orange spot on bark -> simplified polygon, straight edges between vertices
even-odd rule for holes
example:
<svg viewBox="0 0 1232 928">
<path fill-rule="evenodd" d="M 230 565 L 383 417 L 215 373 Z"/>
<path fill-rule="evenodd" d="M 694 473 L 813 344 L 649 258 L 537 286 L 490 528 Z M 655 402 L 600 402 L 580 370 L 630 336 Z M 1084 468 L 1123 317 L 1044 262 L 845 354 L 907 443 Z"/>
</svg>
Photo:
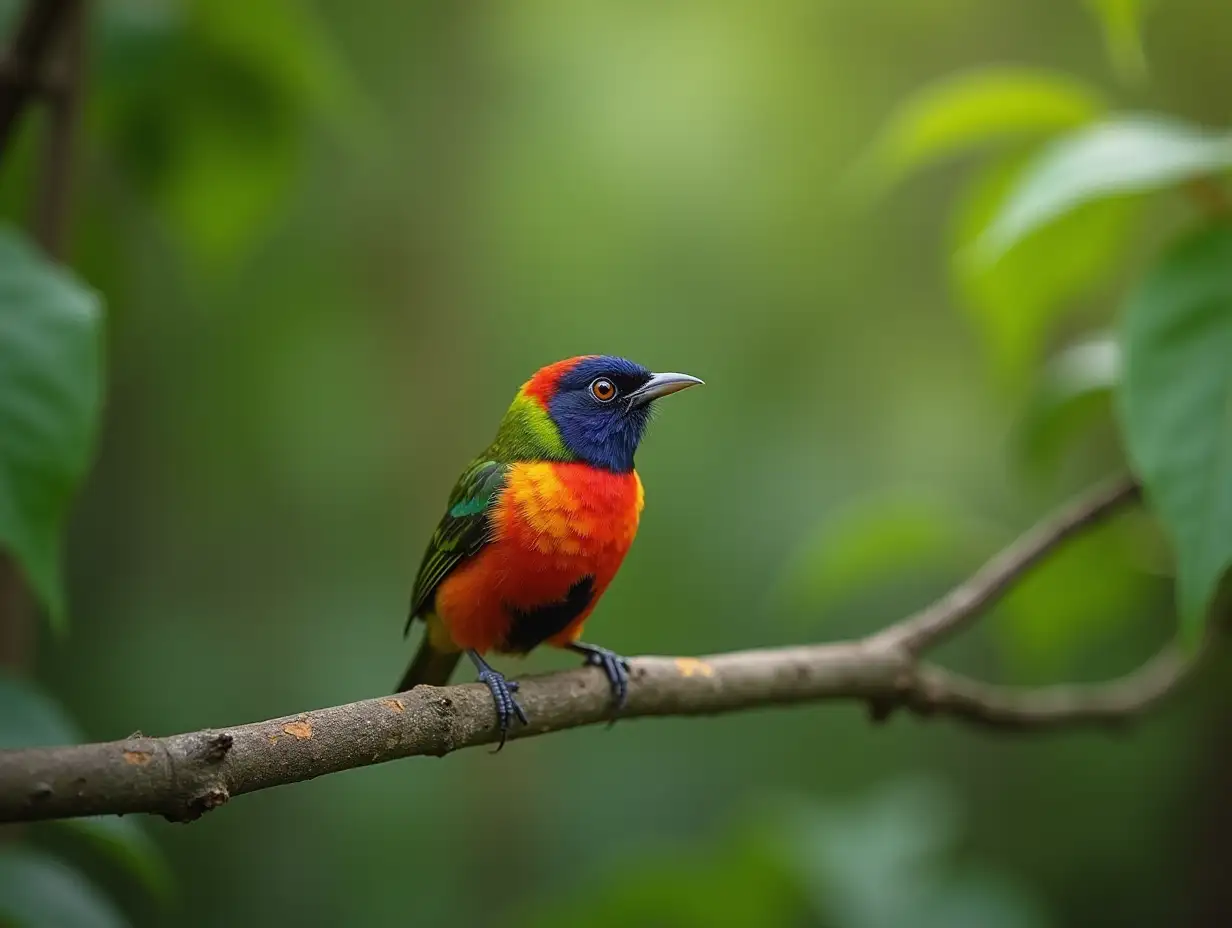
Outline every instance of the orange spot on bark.
<svg viewBox="0 0 1232 928">
<path fill-rule="evenodd" d="M 129 765 L 142 766 L 147 765 L 152 760 L 152 756 L 149 752 L 139 751 L 125 751 L 123 754 L 124 759 Z"/>
<path fill-rule="evenodd" d="M 288 723 L 283 726 L 283 731 L 299 740 L 306 740 L 313 738 L 313 730 L 311 724 L 306 721 Z"/>
<path fill-rule="evenodd" d="M 712 666 L 705 662 L 694 658 L 683 657 L 675 659 L 675 663 L 680 674 L 685 677 L 699 676 L 710 677 L 714 676 L 714 670 Z"/>
<path fill-rule="evenodd" d="M 405 711 L 405 704 L 401 699 L 395 698 L 384 700 L 383 704 L 392 711 L 401 713 Z"/>
</svg>

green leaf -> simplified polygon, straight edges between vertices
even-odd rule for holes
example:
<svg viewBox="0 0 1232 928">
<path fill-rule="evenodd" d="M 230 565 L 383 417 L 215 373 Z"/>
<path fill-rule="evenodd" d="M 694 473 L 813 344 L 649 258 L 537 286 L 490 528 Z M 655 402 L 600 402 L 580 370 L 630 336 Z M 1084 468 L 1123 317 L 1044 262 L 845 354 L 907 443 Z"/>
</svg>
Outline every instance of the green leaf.
<svg viewBox="0 0 1232 928">
<path fill-rule="evenodd" d="M 1102 336 L 1067 348 L 1048 362 L 1028 402 L 1016 439 L 1021 455 L 1033 464 L 1046 465 L 1054 461 L 1076 432 L 1098 415 L 1110 411 L 1112 395 L 1120 380 L 1122 364 L 1120 345 L 1112 336 Z"/>
<path fill-rule="evenodd" d="M 1147 5 L 1146 0 L 1087 0 L 1087 4 L 1100 21 L 1108 54 L 1116 71 L 1122 79 L 1131 82 L 1141 82 L 1147 75 L 1147 63 L 1142 41 L 1142 25 Z"/>
<path fill-rule="evenodd" d="M 1221 579 L 1232 560 L 1232 228 L 1220 223 L 1183 239 L 1152 268 L 1129 299 L 1122 322 L 1124 380 L 1119 395 L 1119 409 L 1130 461 L 1172 540 L 1177 558 L 1179 612 L 1186 641 L 1196 642 Z"/>
<path fill-rule="evenodd" d="M 141 882 L 151 893 L 163 900 L 169 899 L 173 884 L 170 872 L 158 848 L 135 821 L 114 816 L 95 817 L 59 820 L 47 824 L 78 835 Z M 78 728 L 56 703 L 27 680 L 0 673 L 0 750 L 28 747 L 76 744 L 84 740 Z"/>
<path fill-rule="evenodd" d="M 78 872 L 52 857 L 19 848 L 0 848 L 0 924 L 17 928 L 120 928 L 127 923 L 109 901 Z"/>
<path fill-rule="evenodd" d="M 922 89 L 908 99 L 891 116 L 869 156 L 875 180 L 887 184 L 916 169 L 962 151 L 1007 138 L 1038 137 L 1080 125 L 1097 117 L 1105 107 L 1096 92 L 1065 74 L 1040 70 L 998 67 L 973 70 L 948 77 Z"/>
<path fill-rule="evenodd" d="M 97 296 L 67 272 L 42 257 L 14 230 L 0 226 L 0 389 L 0 544 L 16 558 L 56 628 L 64 628 L 66 608 L 61 575 L 61 540 L 70 504 L 91 462 L 100 414 L 102 391 L 101 311 Z"/>
<path fill-rule="evenodd" d="M 1148 193 L 1232 168 L 1232 136 L 1211 133 L 1191 124 L 1155 115 L 1130 115 L 1081 129 L 1047 145 L 1021 176 L 979 242 L 980 258 L 992 262 L 1032 233 L 1087 204 L 1113 198 Z"/>
<path fill-rule="evenodd" d="M 952 274 L 966 306 L 981 333 L 995 370 L 1010 385 L 1019 382 L 1036 363 L 1051 326 L 1075 301 L 1108 277 L 1126 243 L 1135 213 L 1132 203 L 1122 200 L 1105 200 L 1087 204 L 1020 241 L 993 261 L 984 260 L 978 245 L 990 222 L 1001 210 L 1029 167 L 1030 158 L 1021 156 L 992 163 L 977 176 L 956 213 Z"/>
</svg>

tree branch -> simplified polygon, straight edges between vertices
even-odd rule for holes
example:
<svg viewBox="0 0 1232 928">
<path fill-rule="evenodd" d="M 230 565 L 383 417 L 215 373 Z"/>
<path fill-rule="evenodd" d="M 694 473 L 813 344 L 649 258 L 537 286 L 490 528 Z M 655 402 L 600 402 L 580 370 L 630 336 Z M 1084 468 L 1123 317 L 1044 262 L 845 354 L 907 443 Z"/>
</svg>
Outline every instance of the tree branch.
<svg viewBox="0 0 1232 928">
<path fill-rule="evenodd" d="M 1013 730 L 1042 730 L 1089 725 L 1121 726 L 1159 702 L 1196 669 L 1200 661 L 1185 658 L 1178 648 L 1166 648 L 1136 670 L 1117 680 L 1096 684 L 1031 687 L 1004 687 L 980 682 L 932 665 L 923 665 L 917 670 L 910 708 L 921 714 L 944 714 L 981 726 Z"/>
<path fill-rule="evenodd" d="M 1067 537 L 1107 516 L 1138 493 L 1132 484 L 1121 482 L 1099 489 L 1026 534 L 935 605 L 871 637 L 855 642 L 726 653 L 707 657 L 644 657 L 633 660 L 628 702 L 620 718 L 706 715 L 812 701 L 864 701 L 879 721 L 899 707 L 923 716 L 946 716 L 979 726 L 1015 730 L 1122 724 L 1162 699 L 1187 677 L 1195 664 L 1170 647 L 1126 677 L 1101 684 L 1012 689 L 979 682 L 919 660 L 919 652 L 972 618 Z M 135 735 L 119 742 L 0 751 L 0 823 L 114 813 L 155 812 L 175 821 L 191 821 L 234 796 L 344 770 L 420 755 L 442 756 L 462 748 L 493 743 L 497 739 L 496 716 L 485 686 L 471 684 L 445 687 L 420 686 L 409 692 L 236 727 L 154 738 Z M 533 725 L 512 731 L 514 739 L 608 721 L 612 718 L 608 685 L 600 670 L 590 668 L 523 678 L 519 695 Z"/>
</svg>

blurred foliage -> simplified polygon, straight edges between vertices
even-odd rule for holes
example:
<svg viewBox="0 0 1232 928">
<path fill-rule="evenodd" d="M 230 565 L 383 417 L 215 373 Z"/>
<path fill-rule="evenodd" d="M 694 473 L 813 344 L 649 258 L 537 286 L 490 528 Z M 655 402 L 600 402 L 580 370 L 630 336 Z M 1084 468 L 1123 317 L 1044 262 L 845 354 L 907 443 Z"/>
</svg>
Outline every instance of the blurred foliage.
<svg viewBox="0 0 1232 928">
<path fill-rule="evenodd" d="M 321 126 L 352 147 L 372 143 L 372 118 L 362 95 L 325 30 L 309 6 L 289 0 L 266 0 L 258 5 L 238 0 L 216 0 L 208 3 L 115 3 L 102 7 L 99 26 L 98 97 L 89 128 L 106 141 L 115 166 L 134 191 L 158 211 L 188 258 L 205 272 L 224 273 L 259 242 L 295 180 L 310 127 Z"/>
<path fill-rule="evenodd" d="M 1171 531 L 1176 550 L 1178 598 L 1183 627 L 1190 644 L 1200 640 L 1218 585 L 1232 563 L 1232 269 L 1232 230 L 1222 221 L 1187 238 L 1173 248 L 1143 280 L 1126 308 L 1124 389 L 1120 392 L 1129 454 L 1151 493 L 1151 502 Z"/>
<path fill-rule="evenodd" d="M 96 856 L 109 860 L 121 870 L 126 872 L 163 904 L 169 903 L 174 895 L 174 880 L 160 850 L 135 819 L 116 816 L 99 816 L 48 822 L 33 828 L 35 838 L 42 838 L 46 832 L 63 831 L 92 848 Z M 0 722 L 0 749 L 80 743 L 87 740 L 54 700 L 28 682 L 0 672 L 0 706 L 5 707 Z M 61 879 L 63 864 L 45 865 L 40 855 L 33 855 L 28 863 L 25 849 L 11 849 L 8 866 L 15 868 L 12 873 L 25 874 L 27 866 L 48 874 L 47 879 Z M 8 913 L 18 926 L 49 924 L 54 914 L 39 910 L 37 894 L 31 894 L 18 911 Z M 87 907 L 93 892 L 82 889 L 80 906 Z M 5 903 L 0 889 L 0 911 Z M 49 905 L 57 900 L 47 899 Z"/>
<path fill-rule="evenodd" d="M 72 500 L 91 462 L 101 408 L 101 317 L 96 297 L 62 270 L 43 258 L 15 232 L 0 226 L 0 354 L 5 362 L 0 368 L 0 544 L 15 557 L 56 626 L 64 624 L 66 612 L 61 577 L 61 537 Z"/>
<path fill-rule="evenodd" d="M 1050 924 L 1037 901 L 1011 877 L 973 861 L 956 859 L 963 811 L 960 802 L 944 784 L 924 776 L 886 784 L 870 795 L 841 806 L 793 808 L 783 824 L 791 838 L 784 843 L 822 924 L 870 928 L 885 928 L 908 924 L 928 928 L 974 928 L 993 925 L 1008 928 L 1033 928 Z"/>
<path fill-rule="evenodd" d="M 977 566 L 981 556 L 1006 539 L 998 527 L 982 520 L 957 500 L 944 499 L 919 491 L 899 490 L 849 502 L 821 525 L 814 538 L 805 541 L 786 565 L 781 583 L 775 589 L 778 604 L 808 616 L 811 625 L 852 605 L 852 600 L 890 584 L 900 588 L 914 582 L 923 585 L 936 576 L 955 579 Z"/>
<path fill-rule="evenodd" d="M 1141 81 L 1147 76 L 1148 68 L 1143 43 L 1143 22 L 1152 0 L 1086 0 L 1099 18 L 1103 31 L 1108 54 L 1116 70 L 1123 79 L 1129 82 Z"/>
<path fill-rule="evenodd" d="M 69 279 L 6 230 L 0 270 L 0 542 L 19 557 L 54 616 L 73 613 L 69 638 L 42 631 L 35 687 L 0 679 L 0 744 L 47 743 L 88 738 L 192 729 L 372 696 L 391 686 L 413 644 L 398 644 L 413 568 L 459 467 L 488 441 L 515 386 L 546 361 L 597 350 L 701 375 L 709 386 L 663 412 L 638 461 L 648 500 L 639 540 L 587 632 L 622 653 L 694 653 L 863 634 L 929 601 L 1059 499 L 1132 460 L 1158 509 L 1126 516 L 1057 552 L 982 625 L 946 648 L 945 660 L 990 680 L 1104 679 L 1137 664 L 1173 632 L 1168 603 L 1179 570 L 1184 621 L 1193 630 L 1230 557 L 1219 404 L 1228 313 L 1220 213 L 1228 163 L 1225 34 L 1232 10 L 1206 2 L 975 0 L 633 4 L 433 4 L 113 0 L 95 10 Z M 940 724 L 871 726 L 861 708 L 824 706 L 586 730 L 517 744 L 494 759 L 481 752 L 372 768 L 249 796 L 187 828 L 115 818 L 26 829 L 0 859 L 0 919 L 26 924 L 295 924 L 579 923 L 988 926 L 1192 924 L 1223 882 L 1201 868 L 1227 856 L 1225 781 L 1232 767 L 1225 674 L 1116 741 L 1094 733 L 1010 742 Z M 29 219 L 42 122 L 30 117 L 0 166 L 0 213 L 16 226 Z M 106 302 L 107 398 L 93 469 L 100 322 L 82 280 Z M 68 528 L 67 598 L 57 576 L 65 507 L 85 475 Z M 17 520 L 4 505 L 15 485 L 43 500 Z M 563 656 L 537 653 L 512 672 L 567 666 Z"/>
<path fill-rule="evenodd" d="M 666 849 L 656 858 L 630 861 L 594 888 L 574 888 L 546 912 L 537 912 L 525 922 L 540 928 L 574 925 L 584 910 L 589 925 L 704 926 L 791 926 L 811 924 L 857 928 L 892 928 L 908 924 L 928 928 L 1034 928 L 1050 924 L 1029 892 L 998 870 L 956 859 L 962 803 L 942 781 L 920 775 L 893 781 L 850 801 L 824 803 L 793 797 L 773 797 L 735 819 L 739 822 L 703 844 Z"/>
<path fill-rule="evenodd" d="M 1148 504 L 1156 508 L 1176 549 L 1177 597 L 1184 640 L 1191 646 L 1199 640 L 1220 583 L 1232 563 L 1232 541 L 1222 526 L 1232 522 L 1232 472 L 1225 449 L 1232 445 L 1232 383 L 1229 379 L 1227 334 L 1232 313 L 1225 249 L 1228 198 L 1221 181 L 1232 168 L 1232 136 L 1171 115 L 1147 113 L 1098 117 L 1073 110 L 1079 124 L 1013 161 L 993 164 L 958 209 L 955 277 L 981 310 L 996 366 L 1014 376 L 1035 362 L 1038 348 L 1074 296 L 1105 276 L 1122 248 L 1133 214 L 1125 208 L 1131 197 L 1174 191 L 1188 192 L 1210 230 L 1193 234 L 1198 243 L 1170 252 L 1148 273 L 1120 319 L 1120 338 L 1133 353 L 1124 383 L 1105 383 L 1121 397 L 1119 422 L 1135 473 L 1143 482 Z M 929 115 L 935 124 L 961 123 L 965 142 L 1002 133 L 1009 117 L 1041 112 L 1037 97 L 1058 103 L 1068 98 L 1058 79 L 1040 80 L 1026 108 L 1021 85 L 1007 81 L 1003 72 L 987 72 L 961 80 L 962 91 L 931 94 Z M 1093 4 L 1104 23 L 1110 53 L 1123 72 L 1144 73 L 1138 33 L 1142 4 L 1110 1 Z M 1056 383 L 1028 406 L 1028 431 L 1041 434 L 1043 422 L 1077 406 L 1078 396 L 1059 404 Z M 1135 598 L 1127 578 L 1104 578 L 1118 612 Z M 891 125 L 919 124 L 919 101 L 912 100 L 891 121 Z M 1061 588 L 1074 590 L 1089 571 L 1080 570 Z M 1085 399 L 1098 398 L 1099 385 L 1079 392 Z M 1057 634 L 1043 633 L 1048 648 L 1057 646 Z M 1074 394 L 1072 374 L 1059 394 Z M 1073 350 L 1059 363 L 1073 369 Z M 1073 617 L 1092 613 L 1089 601 Z"/>
<path fill-rule="evenodd" d="M 109 901 L 80 877 L 77 872 L 53 858 L 30 852 L 0 848 L 0 917 L 7 926 L 49 928 L 120 928 L 125 922 Z"/>
<path fill-rule="evenodd" d="M 900 105 L 882 132 L 879 141 L 861 164 L 862 169 L 875 171 L 885 183 L 948 156 L 1002 140 L 1046 136 L 1093 120 L 1105 107 L 1097 91 L 1066 75 L 1040 70 L 1009 68 L 985 68 L 949 77 L 924 88 Z"/>
<path fill-rule="evenodd" d="M 1091 428 L 1093 422 L 1110 416 L 1112 396 L 1121 379 L 1122 360 L 1119 343 L 1110 335 L 1104 334 L 1068 346 L 1049 359 L 1030 391 L 1019 426 L 1017 445 L 1019 455 L 1032 466 L 1047 471 L 1055 468 L 1067 447 Z"/>
<path fill-rule="evenodd" d="M 1004 209 L 1009 193 L 1018 188 L 1030 159 L 1020 156 L 991 163 L 977 178 L 957 212 L 953 269 L 958 288 L 987 344 L 993 370 L 1004 380 L 1018 387 L 1038 363 L 1048 335 L 1063 312 L 1109 275 L 1123 250 L 1133 216 L 1131 204 L 1121 199 L 1093 202 L 1065 216 L 1043 233 L 1027 236 L 1018 246 L 990 261 L 978 251 L 990 220 Z"/>
<path fill-rule="evenodd" d="M 1108 199 L 1169 189 L 1185 182 L 1208 178 L 1232 167 L 1232 135 L 1209 133 L 1187 123 L 1151 115 L 1119 117 L 1063 137 L 1036 156 L 982 236 L 979 246 L 987 260 L 995 260 L 1036 232 L 1084 206 Z"/>
</svg>

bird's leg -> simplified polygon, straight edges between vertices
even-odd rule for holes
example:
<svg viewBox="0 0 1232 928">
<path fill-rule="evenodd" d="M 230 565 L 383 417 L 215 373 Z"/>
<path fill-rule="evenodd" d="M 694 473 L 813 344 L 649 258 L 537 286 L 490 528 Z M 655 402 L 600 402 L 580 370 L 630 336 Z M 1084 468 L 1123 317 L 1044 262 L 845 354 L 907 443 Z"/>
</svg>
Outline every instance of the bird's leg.
<svg viewBox="0 0 1232 928">
<path fill-rule="evenodd" d="M 503 748 L 514 716 L 524 724 L 528 724 L 527 715 L 514 696 L 519 687 L 517 681 L 507 681 L 504 676 L 489 665 L 477 651 L 469 648 L 466 652 L 478 671 L 478 680 L 487 686 L 495 703 L 500 733 L 500 742 L 497 753 Z"/>
<path fill-rule="evenodd" d="M 587 665 L 600 667 L 607 677 L 617 709 L 623 708 L 627 698 L 630 666 L 627 659 L 606 648 L 577 641 L 565 645 L 568 649 L 585 656 Z"/>
</svg>

